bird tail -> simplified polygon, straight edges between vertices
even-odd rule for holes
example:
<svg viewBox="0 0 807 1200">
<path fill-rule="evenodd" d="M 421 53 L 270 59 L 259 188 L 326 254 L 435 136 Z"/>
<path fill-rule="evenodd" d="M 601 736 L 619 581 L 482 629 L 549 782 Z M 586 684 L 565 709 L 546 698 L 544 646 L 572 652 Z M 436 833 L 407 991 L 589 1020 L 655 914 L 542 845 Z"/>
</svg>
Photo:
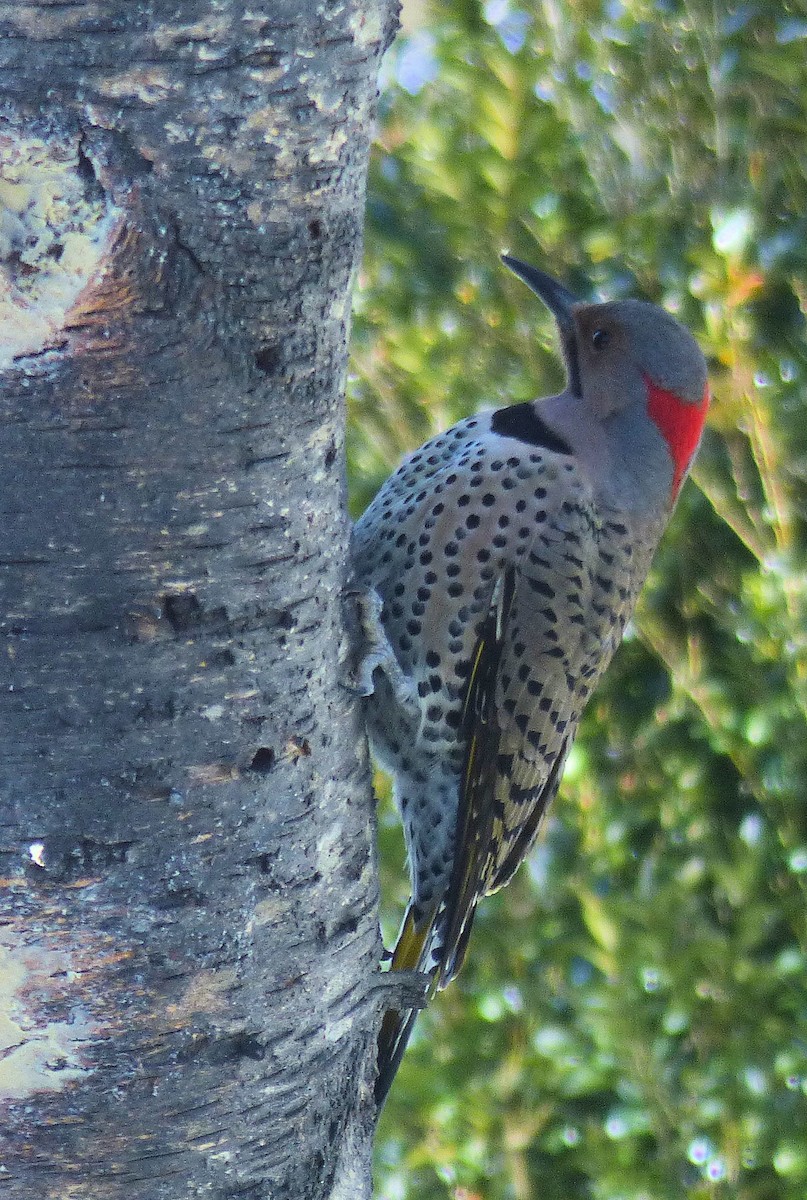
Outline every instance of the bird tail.
<svg viewBox="0 0 807 1200">
<path fill-rule="evenodd" d="M 424 998 L 424 1004 L 430 1000 L 440 985 L 442 973 L 437 948 L 439 944 L 438 908 L 431 909 L 416 922 L 413 906 L 410 902 L 392 956 L 389 971 L 406 971 L 427 974 L 432 976 Z M 375 1098 L 378 1109 L 382 1107 L 398 1069 L 419 1012 L 419 1007 L 386 1010 L 384 1015 L 378 1041 L 377 1059 L 378 1073 L 375 1088 Z"/>
</svg>

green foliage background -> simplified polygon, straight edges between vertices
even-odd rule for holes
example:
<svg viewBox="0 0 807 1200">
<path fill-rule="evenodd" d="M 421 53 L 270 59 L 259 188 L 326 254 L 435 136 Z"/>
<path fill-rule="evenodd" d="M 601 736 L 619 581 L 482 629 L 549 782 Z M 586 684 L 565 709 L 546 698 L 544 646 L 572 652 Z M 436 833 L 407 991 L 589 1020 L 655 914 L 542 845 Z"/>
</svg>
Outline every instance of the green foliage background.
<svg viewBox="0 0 807 1200">
<path fill-rule="evenodd" d="M 406 9 L 409 25 L 388 56 L 368 205 L 367 247 L 355 317 L 351 390 L 351 488 L 358 512 L 402 454 L 467 412 L 552 391 L 561 378 L 549 320 L 536 299 L 497 263 L 505 248 L 555 273 L 583 297 L 645 296 L 680 314 L 709 356 L 715 400 L 708 433 L 658 558 L 629 636 L 588 711 L 547 836 L 510 887 L 482 905 L 464 973 L 423 1017 L 386 1108 L 378 1139 L 378 1195 L 385 1200 L 678 1200 L 682 1197 L 801 1200 L 807 1195 L 807 999 L 805 992 L 807 845 L 807 604 L 805 599 L 807 204 L 807 8 L 804 3 L 548 0 L 523 8 L 505 0 L 436 0 Z M 388 940 L 393 936 L 407 892 L 398 823 L 386 809 L 381 815 Z"/>
</svg>

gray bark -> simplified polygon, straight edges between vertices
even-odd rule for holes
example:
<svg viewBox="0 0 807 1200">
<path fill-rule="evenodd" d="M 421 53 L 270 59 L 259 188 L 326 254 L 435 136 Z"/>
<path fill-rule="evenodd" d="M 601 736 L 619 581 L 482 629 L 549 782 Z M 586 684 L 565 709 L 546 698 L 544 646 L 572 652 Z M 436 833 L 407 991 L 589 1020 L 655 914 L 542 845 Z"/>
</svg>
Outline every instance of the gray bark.
<svg viewBox="0 0 807 1200">
<path fill-rule="evenodd" d="M 0 668 L 0 1131 L 3 1195 L 10 1198 L 318 1197 L 368 1194 L 378 949 L 372 810 L 362 732 L 355 705 L 339 682 L 344 641 L 340 602 L 346 568 L 342 406 L 352 274 L 358 258 L 378 59 L 392 26 L 386 0 L 307 3 L 303 0 L 77 0 L 0 3 L 0 625 L 5 643 Z"/>
</svg>

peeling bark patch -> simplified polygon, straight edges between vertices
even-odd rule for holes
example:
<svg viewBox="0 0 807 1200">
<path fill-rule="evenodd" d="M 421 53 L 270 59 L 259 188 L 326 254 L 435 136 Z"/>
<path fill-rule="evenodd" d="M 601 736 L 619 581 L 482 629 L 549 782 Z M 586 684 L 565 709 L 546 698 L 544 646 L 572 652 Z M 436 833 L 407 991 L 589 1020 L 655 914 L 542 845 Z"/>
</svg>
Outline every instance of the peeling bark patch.
<svg viewBox="0 0 807 1200">
<path fill-rule="evenodd" d="M 106 96 L 114 98 L 134 98 L 147 105 L 156 105 L 175 92 L 183 89 L 183 85 L 174 79 L 169 71 L 161 67 L 153 66 L 127 70 L 99 81 L 99 91 Z"/>
<path fill-rule="evenodd" d="M 253 920 L 256 926 L 269 925 L 278 925 L 289 919 L 291 906 L 288 901 L 279 897 L 271 897 L 258 903 L 255 907 Z"/>
<path fill-rule="evenodd" d="M 221 1012 L 228 1010 L 228 993 L 237 981 L 236 969 L 223 967 L 218 970 L 203 969 L 190 979 L 180 1003 L 168 1006 L 167 1014 L 171 1021 L 187 1021 L 192 1014 Z"/>
<path fill-rule="evenodd" d="M 236 781 L 240 778 L 240 772 L 237 766 L 231 763 L 221 762 L 219 763 L 193 764 L 188 767 L 188 776 L 190 781 L 201 786 L 209 786 L 225 784 Z"/>
<path fill-rule="evenodd" d="M 0 19 L 7 24 L 11 32 L 3 35 L 7 37 L 17 34 L 36 40 L 56 42 L 67 37 L 79 26 L 86 26 L 91 22 L 100 22 L 109 16 L 104 4 L 88 0 L 79 7 L 53 6 L 44 7 L 41 3 L 23 3 L 19 0 L 0 5 Z"/>
<path fill-rule="evenodd" d="M 296 764 L 301 758 L 308 758 L 311 754 L 311 749 L 307 740 L 292 736 L 286 743 L 286 756 L 291 762 Z"/>
<path fill-rule="evenodd" d="M 57 348 L 67 340 L 64 330 L 80 295 L 101 270 L 104 257 L 112 242 L 120 213 L 101 190 L 79 140 L 68 143 L 5 134 L 0 137 L 0 370 L 10 367 L 17 358 Z"/>
<path fill-rule="evenodd" d="M 379 8 L 374 7 L 367 10 L 359 8 L 351 14 L 349 24 L 350 30 L 357 48 L 367 49 L 382 40 L 382 32 L 381 12 Z"/>
<path fill-rule="evenodd" d="M 0 1102 L 24 1099 L 44 1091 L 61 1091 L 69 1084 L 89 1074 L 85 1051 L 97 1033 L 97 1027 L 81 1001 L 80 964 L 62 949 L 55 950 L 40 944 L 0 945 Z"/>
</svg>

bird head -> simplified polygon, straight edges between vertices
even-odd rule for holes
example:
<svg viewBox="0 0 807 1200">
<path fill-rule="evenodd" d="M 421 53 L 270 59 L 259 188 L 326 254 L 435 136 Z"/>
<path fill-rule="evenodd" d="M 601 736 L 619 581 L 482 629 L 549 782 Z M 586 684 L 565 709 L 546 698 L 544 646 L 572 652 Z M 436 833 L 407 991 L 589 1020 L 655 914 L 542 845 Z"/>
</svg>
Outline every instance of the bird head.
<svg viewBox="0 0 807 1200">
<path fill-rule="evenodd" d="M 706 362 L 693 336 L 665 310 L 644 301 L 624 300 L 595 304 L 580 303 L 566 288 L 544 272 L 506 255 L 502 261 L 546 303 L 557 322 L 567 371 L 567 389 L 541 409 L 542 415 L 567 440 L 596 477 L 610 473 L 610 484 L 620 483 L 630 490 L 638 503 L 658 501 L 653 507 L 670 507 L 674 502 L 697 448 L 709 404 Z"/>
</svg>

